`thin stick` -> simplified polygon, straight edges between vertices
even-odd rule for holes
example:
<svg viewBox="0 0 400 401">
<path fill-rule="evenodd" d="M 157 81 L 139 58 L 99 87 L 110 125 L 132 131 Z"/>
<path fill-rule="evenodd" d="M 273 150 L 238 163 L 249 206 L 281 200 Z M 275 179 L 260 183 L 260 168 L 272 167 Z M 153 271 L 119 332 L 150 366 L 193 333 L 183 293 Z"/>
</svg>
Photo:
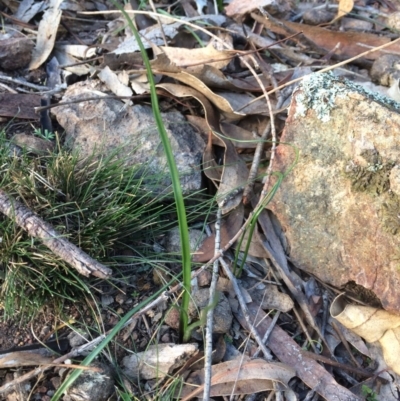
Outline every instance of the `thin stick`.
<svg viewBox="0 0 400 401">
<path fill-rule="evenodd" d="M 264 335 L 262 340 L 265 345 L 267 344 L 268 340 L 269 337 L 275 327 L 281 312 L 279 311 L 277 311 L 277 312 L 274 316 L 267 330 Z M 260 347 L 259 347 L 253 355 L 253 358 L 257 358 L 261 350 Z"/>
<path fill-rule="evenodd" d="M 208 305 L 206 329 L 206 341 L 204 353 L 205 353 L 204 376 L 204 382 L 203 401 L 207 401 L 210 399 L 211 379 L 212 348 L 212 340 L 213 324 L 214 308 L 212 307 L 216 294 L 216 290 L 218 278 L 219 260 L 218 258 L 213 265 L 213 273 L 209 291 L 210 292 Z M 221 236 L 221 223 L 222 213 L 221 208 L 218 208 L 215 229 L 215 254 L 220 250 Z"/>
<path fill-rule="evenodd" d="M 14 83 L 20 85 L 24 86 L 40 91 L 48 91 L 52 89 L 46 86 L 43 86 L 32 84 L 28 82 L 23 81 L 19 79 L 10 77 L 2 74 L 0 74 L 0 79 L 5 81 Z"/>
<path fill-rule="evenodd" d="M 112 270 L 93 259 L 54 230 L 52 226 L 45 222 L 24 205 L 17 201 L 12 199 L 2 190 L 0 190 L 0 211 L 11 219 L 15 219 L 16 223 L 27 232 L 30 236 L 41 239 L 44 244 L 56 255 L 60 257 L 74 268 L 81 274 L 85 276 L 93 275 L 100 278 L 106 278 L 112 275 Z"/>
<path fill-rule="evenodd" d="M 237 297 L 245 319 L 249 327 L 251 333 L 261 349 L 264 355 L 264 358 L 269 361 L 272 361 L 273 359 L 272 355 L 268 349 L 267 349 L 258 333 L 251 321 L 249 313 L 244 299 L 235 277 L 231 271 L 228 265 L 223 258 L 220 258 L 220 262 L 223 268 L 225 273 L 231 281 L 233 288 Z"/>
<path fill-rule="evenodd" d="M 250 169 L 248 181 L 246 186 L 243 192 L 243 203 L 246 205 L 250 203 L 252 191 L 256 180 L 259 166 L 264 148 L 267 138 L 271 128 L 271 123 L 269 122 L 265 128 L 258 142 L 255 150 L 252 164 Z M 269 118 L 273 118 L 272 114 Z"/>
</svg>

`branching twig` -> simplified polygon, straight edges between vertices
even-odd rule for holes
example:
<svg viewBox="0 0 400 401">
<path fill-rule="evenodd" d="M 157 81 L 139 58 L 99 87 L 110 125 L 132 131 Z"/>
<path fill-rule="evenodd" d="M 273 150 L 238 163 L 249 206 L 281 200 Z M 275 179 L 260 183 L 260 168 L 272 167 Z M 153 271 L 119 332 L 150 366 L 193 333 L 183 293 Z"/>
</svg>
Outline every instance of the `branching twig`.
<svg viewBox="0 0 400 401">
<path fill-rule="evenodd" d="M 264 335 L 262 340 L 265 345 L 267 344 L 268 340 L 269 337 L 275 327 L 275 326 L 280 315 L 280 311 L 277 311 L 277 312 L 273 318 L 271 324 L 268 328 Z M 253 358 L 257 358 L 261 350 L 260 347 L 259 347 L 253 355 Z"/>
<path fill-rule="evenodd" d="M 81 274 L 85 276 L 93 275 L 100 278 L 106 278 L 112 275 L 112 270 L 101 264 L 97 261 L 93 259 L 54 230 L 52 226 L 45 222 L 25 206 L 17 201 L 12 199 L 2 190 L 0 190 L 0 211 L 11 219 L 15 219 L 16 224 L 28 232 L 30 236 L 41 239 L 48 248 L 78 271 Z"/>
<path fill-rule="evenodd" d="M 237 281 L 230 269 L 227 263 L 221 257 L 220 261 L 225 273 L 231 281 L 233 288 L 237 297 L 245 319 L 247 323 L 251 333 L 261 349 L 264 355 L 264 358 L 270 361 L 273 359 L 272 355 L 268 349 L 267 349 L 257 331 L 254 326 L 250 320 L 250 316 L 247 308 L 246 303 L 243 297 L 240 289 L 237 283 Z"/>
</svg>

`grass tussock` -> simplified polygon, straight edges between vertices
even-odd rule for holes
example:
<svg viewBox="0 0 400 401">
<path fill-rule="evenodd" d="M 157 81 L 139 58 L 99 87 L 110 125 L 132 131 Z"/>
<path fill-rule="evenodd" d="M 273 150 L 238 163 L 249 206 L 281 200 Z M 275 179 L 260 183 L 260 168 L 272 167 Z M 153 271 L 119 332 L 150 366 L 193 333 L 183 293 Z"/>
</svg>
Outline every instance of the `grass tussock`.
<svg viewBox="0 0 400 401">
<path fill-rule="evenodd" d="M 10 148 L 4 134 L 0 138 L 0 182 L 1 188 L 27 206 L 69 240 L 91 256 L 105 264 L 112 264 L 113 258 L 126 248 L 137 250 L 137 259 L 144 263 L 151 257 L 151 245 L 157 237 L 176 224 L 176 215 L 170 189 L 161 191 L 158 184 L 163 181 L 163 177 L 152 176 L 142 167 L 130 167 L 116 157 L 117 153 L 100 159 L 93 157 L 84 161 L 77 155 L 61 149 L 53 154 L 39 157 L 27 154 L 17 155 Z M 0 280 L 1 296 L 6 316 L 28 308 L 32 313 L 51 298 L 61 300 L 66 299 L 75 300 L 88 291 L 87 283 L 62 260 L 58 258 L 38 240 L 30 237 L 10 219 L 0 214 Z M 205 209 L 196 202 L 192 202 L 196 207 L 189 208 L 192 221 Z"/>
</svg>

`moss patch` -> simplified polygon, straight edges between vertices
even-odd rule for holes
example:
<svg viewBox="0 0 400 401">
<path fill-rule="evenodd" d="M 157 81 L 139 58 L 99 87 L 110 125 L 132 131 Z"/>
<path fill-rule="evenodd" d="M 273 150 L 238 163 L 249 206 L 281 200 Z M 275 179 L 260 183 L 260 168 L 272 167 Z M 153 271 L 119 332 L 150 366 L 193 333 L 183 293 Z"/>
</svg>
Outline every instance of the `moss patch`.
<svg viewBox="0 0 400 401">
<path fill-rule="evenodd" d="M 391 234 L 395 235 L 400 233 L 400 200 L 398 196 L 392 193 L 389 193 L 386 200 L 382 205 L 381 214 L 381 218 L 385 231 Z"/>
<path fill-rule="evenodd" d="M 361 155 L 369 164 L 365 167 L 353 164 L 347 166 L 345 173 L 346 175 L 351 181 L 352 190 L 356 192 L 365 192 L 374 195 L 380 195 L 390 190 L 390 183 L 389 179 L 390 173 L 395 163 L 388 163 L 384 164 L 381 157 L 377 153 L 373 153 L 373 151 L 364 151 Z"/>
<path fill-rule="evenodd" d="M 394 162 L 384 163 L 382 158 L 376 150 L 367 150 L 360 154 L 368 163 L 365 167 L 357 165 L 352 162 L 347 165 L 345 172 L 346 177 L 351 181 L 351 187 L 353 192 L 363 192 L 373 196 L 377 196 L 382 197 L 380 217 L 384 230 L 392 235 L 396 235 L 400 233 L 400 197 L 390 190 L 390 173 L 395 164 Z"/>
</svg>

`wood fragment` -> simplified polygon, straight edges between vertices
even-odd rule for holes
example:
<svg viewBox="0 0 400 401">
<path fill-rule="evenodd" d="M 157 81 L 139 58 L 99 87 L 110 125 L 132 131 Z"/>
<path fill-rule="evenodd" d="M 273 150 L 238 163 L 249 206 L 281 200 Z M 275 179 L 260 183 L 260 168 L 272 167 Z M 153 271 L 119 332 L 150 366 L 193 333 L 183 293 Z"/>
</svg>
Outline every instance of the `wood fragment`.
<svg viewBox="0 0 400 401">
<path fill-rule="evenodd" d="M 34 107 L 40 106 L 40 95 L 34 94 L 5 93 L 2 94 L 0 94 L 0 116 L 5 117 L 14 117 L 23 119 L 39 120 L 39 115 L 35 113 Z"/>
<path fill-rule="evenodd" d="M 91 275 L 101 278 L 106 278 L 111 276 L 112 270 L 93 259 L 80 249 L 71 243 L 54 230 L 52 226 L 45 222 L 24 205 L 17 201 L 10 198 L 4 191 L 0 190 L 0 211 L 11 219 L 15 219 L 16 223 L 27 232 L 30 236 L 41 239 L 48 248 L 78 271 L 81 274 L 87 277 Z"/>
</svg>

